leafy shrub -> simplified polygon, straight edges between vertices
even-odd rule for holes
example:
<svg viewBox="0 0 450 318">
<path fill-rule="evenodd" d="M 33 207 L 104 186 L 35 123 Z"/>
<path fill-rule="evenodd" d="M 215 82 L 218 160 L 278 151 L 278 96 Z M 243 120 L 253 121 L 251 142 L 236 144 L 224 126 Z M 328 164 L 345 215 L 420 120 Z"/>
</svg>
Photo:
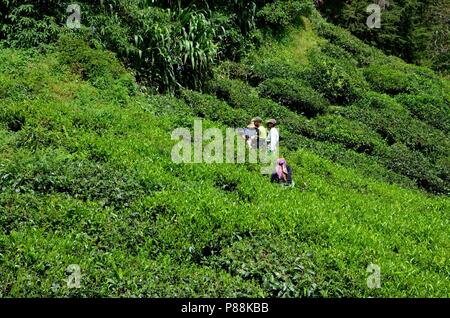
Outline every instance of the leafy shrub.
<svg viewBox="0 0 450 318">
<path fill-rule="evenodd" d="M 311 15 L 313 8 L 310 2 L 302 1 L 291 1 L 282 0 L 266 4 L 256 15 L 258 19 L 260 24 L 266 25 L 278 31 L 286 29 L 289 25 L 296 24 L 300 24 L 301 20 L 300 21 L 301 16 L 307 17 Z"/>
<path fill-rule="evenodd" d="M 50 8 L 61 7 L 57 1 L 51 0 L 47 4 L 41 3 L 35 4 L 23 1 L 19 4 L 14 1 L 3 1 L 4 3 L 0 4 L 1 12 L 4 13 L 0 19 L 2 27 L 0 30 L 0 39 L 5 40 L 4 44 L 14 47 L 38 47 L 57 40 L 60 30 L 59 24 L 60 20 L 58 16 L 49 14 L 40 16 L 43 7 L 48 6 L 44 9 L 47 13 Z M 39 18 L 36 17 L 38 14 Z"/>
<path fill-rule="evenodd" d="M 287 79 L 292 78 L 297 78 L 301 77 L 302 73 L 301 71 L 292 67 L 292 63 L 283 59 L 283 57 L 279 57 L 273 56 L 272 58 L 262 59 L 257 59 L 256 57 L 252 61 L 252 65 L 249 67 L 253 75 L 251 83 L 259 84 L 265 80 L 275 78 L 283 78 Z"/>
<path fill-rule="evenodd" d="M 450 190 L 450 185 L 440 178 L 437 170 L 424 155 L 417 151 L 412 151 L 402 144 L 396 144 L 390 147 L 390 150 L 378 155 L 386 161 L 387 167 L 396 172 L 406 176 L 416 182 L 418 186 L 432 192 L 439 194 L 448 194 Z"/>
<path fill-rule="evenodd" d="M 365 77 L 375 91 L 391 95 L 395 95 L 403 93 L 409 93 L 414 92 L 414 88 L 411 81 L 408 77 L 402 70 L 394 69 L 390 66 L 382 65 L 376 65 L 374 64 L 365 69 L 364 72 Z"/>
<path fill-rule="evenodd" d="M 415 134 L 410 132 L 410 126 L 412 119 L 404 108 L 393 99 L 386 95 L 371 93 L 365 96 L 353 106 L 342 111 L 341 113 L 348 118 L 366 123 L 386 140 L 387 143 L 391 145 L 397 142 L 405 141 L 405 137 Z"/>
<path fill-rule="evenodd" d="M 151 184 L 147 184 L 142 180 L 138 179 L 132 171 L 126 171 L 120 168 L 106 163 L 102 164 L 85 161 L 59 157 L 52 158 L 47 156 L 31 162 L 23 161 L 19 162 L 14 165 L 4 167 L 1 172 L 0 188 L 4 191 L 9 190 L 19 193 L 38 193 L 42 194 L 61 193 L 67 194 L 74 198 L 81 200 L 95 200 L 101 202 L 103 206 L 113 206 L 119 208 L 129 205 L 134 198 L 148 191 L 153 191 Z"/>
<path fill-rule="evenodd" d="M 227 60 L 234 61 L 238 61 L 253 49 L 260 46 L 264 39 L 261 30 L 255 28 L 247 33 L 244 33 L 235 20 L 238 15 L 230 15 L 225 12 L 213 11 L 211 14 L 210 20 L 216 30 L 216 42 L 219 43 L 218 50 L 217 59 L 222 62 L 226 62 Z"/>
<path fill-rule="evenodd" d="M 350 148 L 346 148 L 344 145 L 327 141 L 316 141 L 318 140 L 303 138 L 305 139 L 300 140 L 298 146 L 302 149 L 306 149 L 310 150 L 321 157 L 327 158 L 336 163 L 345 167 L 351 168 L 355 168 L 365 176 L 386 182 L 398 184 L 406 188 L 417 188 L 416 182 L 401 174 L 388 169 L 377 156 L 369 156 L 365 153 L 359 153 Z M 381 149 L 385 149 L 383 146 Z"/>
<path fill-rule="evenodd" d="M 403 94 L 397 96 L 396 99 L 401 103 L 407 107 L 407 108 L 417 119 L 422 120 L 435 127 L 448 133 L 450 133 L 450 103 L 445 101 L 445 99 L 438 96 L 425 93 L 420 93 L 415 95 Z"/>
<path fill-rule="evenodd" d="M 312 133 L 311 137 L 318 140 L 324 140 L 341 144 L 348 148 L 350 148 L 362 153 L 372 153 L 374 149 L 383 145 L 383 144 L 377 134 L 373 132 L 363 123 L 346 119 L 343 117 L 335 115 L 325 115 L 323 116 L 319 116 L 316 120 L 311 123 L 312 129 Z"/>
<path fill-rule="evenodd" d="M 59 41 L 57 47 L 59 60 L 63 64 L 68 65 L 70 71 L 79 76 L 81 79 L 90 81 L 95 87 L 102 88 L 108 87 L 119 80 L 123 87 L 129 86 L 131 91 L 134 87 L 134 82 L 131 76 L 127 73 L 125 69 L 115 57 L 112 52 L 106 52 L 102 50 L 90 48 L 88 44 L 81 38 L 69 36 L 63 36 Z"/>
<path fill-rule="evenodd" d="M 308 130 L 307 118 L 290 110 L 286 107 L 280 105 L 269 99 L 259 97 L 255 89 L 242 82 L 237 80 L 222 79 L 218 79 L 211 83 L 211 91 L 220 99 L 226 102 L 233 107 L 245 110 L 248 115 L 248 120 L 256 116 L 260 116 L 266 118 L 276 118 L 279 124 L 279 128 L 282 132 L 282 134 L 290 133 L 303 134 Z"/>
<path fill-rule="evenodd" d="M 221 77 L 228 78 L 234 80 L 239 80 L 248 84 L 254 87 L 258 86 L 262 80 L 260 76 L 258 76 L 251 66 L 241 63 L 233 62 L 229 61 L 225 61 L 219 65 L 216 70 L 216 75 Z"/>
<path fill-rule="evenodd" d="M 391 57 L 386 62 L 373 64 L 364 70 L 364 75 L 366 79 L 370 84 L 373 90 L 391 95 L 406 94 L 416 94 L 426 92 L 432 92 L 438 96 L 442 96 L 442 89 L 445 89 L 445 82 L 425 68 L 406 64 L 399 59 Z"/>
<path fill-rule="evenodd" d="M 342 113 L 349 118 L 367 123 L 373 129 L 381 135 L 389 144 L 402 143 L 411 149 L 420 151 L 430 158 L 446 155 L 448 147 L 450 146 L 444 133 L 412 117 L 406 109 L 389 96 L 373 93 L 367 95 L 353 107 L 345 110 Z"/>
<path fill-rule="evenodd" d="M 316 276 L 315 267 L 312 258 L 305 253 L 299 253 L 300 247 L 293 243 L 288 239 L 279 239 L 275 245 L 264 235 L 259 235 L 247 238 L 242 238 L 224 249 L 220 255 L 212 257 L 208 260 L 207 264 L 248 280 L 252 280 L 256 282 L 266 291 L 268 297 L 315 297 L 319 296 L 321 287 Z"/>
<path fill-rule="evenodd" d="M 194 115 L 216 121 L 219 121 L 230 127 L 243 127 L 248 124 L 248 115 L 243 109 L 234 109 L 222 101 L 213 96 L 200 93 L 188 90 L 181 91 L 181 96 L 191 108 Z"/>
<path fill-rule="evenodd" d="M 372 47 L 364 43 L 356 37 L 346 30 L 321 20 L 316 24 L 317 33 L 326 39 L 332 44 L 348 52 L 358 63 L 358 67 L 365 67 L 376 62 L 381 63 L 386 57 Z"/>
<path fill-rule="evenodd" d="M 290 79 L 290 80 L 279 78 L 266 80 L 259 86 L 259 90 L 262 95 L 270 98 L 275 101 L 290 108 L 292 110 L 304 114 L 308 117 L 312 117 L 325 112 L 329 103 L 324 97 L 302 81 Z"/>
<path fill-rule="evenodd" d="M 359 67 L 357 60 L 353 57 L 351 53 L 350 53 L 344 49 L 334 44 L 329 42 L 324 42 L 326 43 L 321 43 L 319 46 L 322 52 L 326 52 L 326 55 L 334 59 L 344 61 L 347 63 L 351 64 L 353 68 L 358 67 Z"/>
<path fill-rule="evenodd" d="M 336 59 L 330 57 L 319 50 L 312 50 L 309 56 L 311 64 L 309 70 L 304 76 L 304 80 L 308 82 L 313 88 L 320 92 L 333 104 L 339 104 L 346 105 L 354 102 L 362 95 L 362 90 L 367 89 L 367 85 L 360 71 L 353 65 L 343 59 Z"/>
<path fill-rule="evenodd" d="M 8 108 L 9 107 L 2 107 L 0 110 L 0 123 L 2 123 L 6 125 L 7 129 L 13 132 L 16 132 L 20 131 L 23 127 L 26 121 L 25 116 L 21 111 Z"/>
<path fill-rule="evenodd" d="M 0 77 L 0 98 L 10 99 L 19 102 L 32 100 L 38 94 L 42 92 L 47 92 L 49 86 L 59 79 L 52 74 L 54 67 L 57 62 L 53 57 L 49 56 L 47 61 L 43 61 L 36 53 L 31 50 L 21 51 L 7 49 L 0 52 L 0 57 L 4 62 L 1 68 Z M 30 63 L 35 67 L 29 67 Z"/>
</svg>

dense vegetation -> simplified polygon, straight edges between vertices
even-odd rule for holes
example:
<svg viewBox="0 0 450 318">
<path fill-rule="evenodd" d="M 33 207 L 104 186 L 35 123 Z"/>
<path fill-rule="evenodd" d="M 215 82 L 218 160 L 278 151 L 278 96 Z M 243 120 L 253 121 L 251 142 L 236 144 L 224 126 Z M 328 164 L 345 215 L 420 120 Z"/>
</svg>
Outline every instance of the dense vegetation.
<svg viewBox="0 0 450 318">
<path fill-rule="evenodd" d="M 81 30 L 65 29 L 66 4 L 50 1 L 1 1 L 2 15 L 0 66 L 0 297 L 28 296 L 215 297 L 354 297 L 449 296 L 450 285 L 449 240 L 450 182 L 450 82 L 425 67 L 410 65 L 362 42 L 348 32 L 324 21 L 309 1 L 194 1 L 188 5 L 179 1 L 104 1 L 104 5 L 88 5 L 88 1 L 78 1 L 83 9 Z M 177 165 L 171 161 L 171 131 L 178 127 L 192 128 L 194 118 L 203 118 L 205 127 L 242 127 L 255 115 L 277 118 L 282 137 L 282 154 L 293 167 L 296 187 L 288 190 L 270 183 L 268 177 L 260 174 L 258 165 L 194 164 Z M 83 273 L 80 290 L 66 287 L 68 264 L 79 264 Z M 371 263 L 380 265 L 382 289 L 368 289 L 366 267 Z"/>
<path fill-rule="evenodd" d="M 318 0 L 318 7 L 330 22 L 345 27 L 362 40 L 383 50 L 387 53 L 398 56 L 408 62 L 430 67 L 445 74 L 450 74 L 450 25 L 449 21 L 450 11 L 450 0 L 376 0 L 372 1 L 360 0 Z M 381 29 L 368 29 L 364 24 L 370 14 L 366 12 L 366 7 L 372 3 L 379 4 L 381 8 Z"/>
</svg>

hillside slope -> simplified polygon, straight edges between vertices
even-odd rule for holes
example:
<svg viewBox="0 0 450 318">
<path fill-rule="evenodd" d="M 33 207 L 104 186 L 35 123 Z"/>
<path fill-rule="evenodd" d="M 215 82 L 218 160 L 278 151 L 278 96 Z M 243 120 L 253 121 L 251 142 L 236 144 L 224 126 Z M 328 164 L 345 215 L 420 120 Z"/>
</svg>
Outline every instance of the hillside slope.
<svg viewBox="0 0 450 318">
<path fill-rule="evenodd" d="M 113 53 L 90 44 L 86 34 L 65 34 L 42 52 L 35 49 L 2 48 L 0 52 L 0 297 L 351 297 L 448 297 L 450 288 L 449 237 L 449 158 L 450 83 L 426 68 L 412 66 L 365 45 L 347 33 L 312 15 L 281 36 L 265 35 L 263 44 L 250 50 L 240 61 L 226 61 L 217 65 L 200 92 L 182 87 L 171 95 L 145 93 L 153 89 L 138 83 Z M 204 127 L 243 127 L 256 115 L 277 118 L 282 136 L 282 154 L 292 166 L 297 187 L 288 190 L 270 182 L 256 164 L 174 164 L 171 159 L 173 129 L 181 127 L 193 128 L 194 119 L 202 118 Z M 373 263 L 381 268 L 381 289 L 367 288 L 367 267 Z M 77 264 L 82 274 L 79 288 L 67 288 L 67 278 L 74 274 L 68 265 Z"/>
</svg>

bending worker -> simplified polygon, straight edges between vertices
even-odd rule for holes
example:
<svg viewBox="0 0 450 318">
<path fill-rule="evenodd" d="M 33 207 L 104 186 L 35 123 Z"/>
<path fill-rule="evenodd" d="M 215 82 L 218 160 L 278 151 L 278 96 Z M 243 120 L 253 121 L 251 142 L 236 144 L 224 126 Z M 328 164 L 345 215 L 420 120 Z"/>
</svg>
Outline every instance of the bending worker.
<svg viewBox="0 0 450 318">
<path fill-rule="evenodd" d="M 289 166 L 284 158 L 280 158 L 278 159 L 277 159 L 275 171 L 272 175 L 271 178 L 271 182 L 274 182 L 293 186 L 292 173 L 292 168 Z"/>
</svg>

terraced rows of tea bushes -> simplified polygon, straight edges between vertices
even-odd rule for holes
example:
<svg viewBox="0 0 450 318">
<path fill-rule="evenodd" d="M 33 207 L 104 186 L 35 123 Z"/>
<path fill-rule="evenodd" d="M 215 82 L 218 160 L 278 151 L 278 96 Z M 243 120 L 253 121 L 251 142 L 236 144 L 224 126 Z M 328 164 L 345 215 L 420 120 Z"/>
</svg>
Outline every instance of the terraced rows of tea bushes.
<svg viewBox="0 0 450 318">
<path fill-rule="evenodd" d="M 429 1 L 425 0 L 414 0 L 404 1 L 400 0 L 368 2 L 363 0 L 343 1 L 322 0 L 316 2 L 320 11 L 327 20 L 348 30 L 364 42 L 377 47 L 389 54 L 399 57 L 410 63 L 429 67 L 447 76 L 450 70 L 449 65 L 449 42 L 450 29 L 447 18 L 450 14 L 450 2 L 446 0 Z M 366 9 L 371 3 L 380 5 L 381 28 L 369 28 L 365 26 L 368 16 Z"/>
<path fill-rule="evenodd" d="M 311 146 L 319 142 L 317 153 L 332 159 L 340 156 L 333 150 L 337 147 L 351 156 L 354 161 L 374 162 L 398 176 L 389 180 L 410 179 L 400 184 L 413 184 L 435 194 L 448 194 L 450 189 L 450 164 L 448 127 L 450 123 L 450 83 L 426 68 L 409 65 L 396 58 L 387 56 L 375 48 L 369 46 L 347 32 L 324 21 L 310 1 L 236 1 L 232 3 L 224 1 L 182 3 L 155 1 L 150 5 L 145 1 L 136 0 L 129 2 L 115 0 L 106 5 L 80 2 L 84 17 L 82 29 L 75 31 L 62 27 L 58 30 L 56 21 L 65 19 L 63 4 L 51 1 L 47 4 L 4 4 L 4 10 L 10 14 L 4 19 L 5 27 L 0 33 L 4 46 L 27 47 L 36 45 L 30 37 L 33 31 L 42 35 L 41 47 L 56 42 L 60 33 L 69 38 L 79 38 L 84 44 L 62 40 L 63 51 L 67 53 L 61 58 L 85 78 L 90 71 L 77 67 L 84 63 L 82 56 L 77 56 L 77 45 L 106 48 L 115 52 L 125 65 L 132 68 L 146 92 L 171 92 L 178 95 L 184 87 L 209 93 L 237 108 L 252 109 L 253 113 L 278 117 L 287 133 L 293 133 L 284 141 L 292 147 Z M 366 163 L 360 162 L 361 170 L 368 171 Z M 103 80 L 100 76 L 96 84 L 99 88 Z M 365 153 L 370 159 L 356 155 Z M 37 15 L 29 17 L 34 8 Z M 54 19 L 52 23 L 44 23 L 49 19 Z M 47 25 L 46 29 L 39 28 L 43 24 Z M 288 115 L 280 118 L 277 113 Z M 17 31 L 11 31 L 15 23 Z M 339 162 L 346 165 L 347 159 Z"/>
<path fill-rule="evenodd" d="M 288 125 L 288 121 L 301 132 L 308 118 L 259 98 L 257 90 L 222 90 L 225 85 L 244 87 L 241 81 L 224 79 L 215 83 L 217 96 L 229 92 L 227 103 L 209 95 L 186 90 L 177 98 L 163 95 L 147 96 L 138 92 L 132 78 L 109 53 L 80 46 L 76 51 L 58 48 L 44 56 L 31 51 L 1 49 L 0 176 L 0 293 L 2 297 L 74 297 L 112 296 L 125 297 L 233 297 L 448 296 L 448 213 L 450 205 L 448 198 L 432 196 L 418 190 L 409 190 L 364 176 L 356 169 L 341 167 L 293 144 L 284 153 L 294 170 L 297 188 L 287 189 L 271 184 L 255 165 L 176 165 L 170 160 L 171 142 L 170 134 L 174 127 L 191 127 L 194 118 L 205 117 L 204 127 L 225 127 L 246 124 L 249 116 L 259 110 L 266 116 L 275 116 L 282 121 L 286 147 L 293 136 L 306 140 Z M 380 265 L 382 272 L 382 289 L 368 289 L 366 267 L 372 263 Z M 81 289 L 68 289 L 66 283 L 69 264 L 79 264 L 82 274 Z M 81 54 L 76 66 L 65 63 L 65 54 Z M 237 96 L 251 96 L 255 95 L 255 104 L 238 104 Z"/>
<path fill-rule="evenodd" d="M 284 133 L 283 144 L 289 148 L 310 147 L 316 152 L 344 165 L 355 164 L 370 175 L 371 167 L 367 167 L 367 162 L 381 166 L 390 171 L 382 173 L 392 181 L 404 184 L 413 184 L 428 191 L 439 194 L 449 194 L 450 178 L 450 140 L 448 132 L 448 122 L 450 118 L 450 85 L 448 81 L 423 68 L 405 64 L 401 60 L 383 55 L 375 49 L 366 46 L 337 28 L 320 21 L 302 31 L 294 32 L 288 40 L 270 42 L 241 63 L 227 63 L 222 65 L 216 77 L 209 86 L 209 93 L 224 101 L 234 108 L 267 117 L 277 118 Z M 294 43 L 300 38 L 313 37 L 315 28 L 322 38 L 316 36 L 315 45 L 308 49 Z M 336 159 L 344 151 L 354 159 L 350 161 Z M 391 179 L 392 172 L 397 175 Z"/>
<path fill-rule="evenodd" d="M 228 50 L 241 49 L 241 60 L 227 61 L 209 70 L 200 91 L 176 86 L 171 95 L 151 94 L 164 85 L 164 71 L 177 70 L 180 51 L 153 65 L 170 64 L 170 68 L 139 69 L 130 62 L 124 50 L 130 42 L 114 42 L 132 31 L 123 23 L 102 39 L 83 28 L 79 33 L 65 31 L 40 49 L 0 48 L 0 297 L 432 297 L 448 297 L 449 284 L 449 157 L 448 153 L 449 83 L 427 69 L 407 65 L 364 44 L 339 29 L 324 23 L 315 12 L 292 30 L 290 18 L 282 14 L 286 0 L 277 7 L 259 11 L 261 35 L 265 40 L 260 48 L 252 40 L 241 46 L 225 36 Z M 296 187 L 289 190 L 270 183 L 255 164 L 174 164 L 171 159 L 171 131 L 182 126 L 192 129 L 194 119 L 203 118 L 203 127 L 243 127 L 255 115 L 279 120 L 283 154 L 293 168 Z M 105 18 L 110 26 L 128 16 L 136 25 L 149 14 L 170 24 L 175 35 L 180 11 L 174 12 L 149 9 L 144 12 L 118 0 L 113 3 L 123 9 L 114 17 L 99 12 L 95 19 Z M 367 265 L 376 263 L 381 269 L 382 289 L 367 288 Z M 79 264 L 82 275 L 80 289 L 68 289 L 69 264 Z M 233 32 L 244 38 L 246 19 L 229 21 Z M 10 44 L 28 34 L 21 32 L 9 37 Z M 135 75 L 148 79 L 136 82 Z M 228 3 L 217 1 L 219 7 Z M 160 45 L 163 39 L 151 43 Z"/>
</svg>

